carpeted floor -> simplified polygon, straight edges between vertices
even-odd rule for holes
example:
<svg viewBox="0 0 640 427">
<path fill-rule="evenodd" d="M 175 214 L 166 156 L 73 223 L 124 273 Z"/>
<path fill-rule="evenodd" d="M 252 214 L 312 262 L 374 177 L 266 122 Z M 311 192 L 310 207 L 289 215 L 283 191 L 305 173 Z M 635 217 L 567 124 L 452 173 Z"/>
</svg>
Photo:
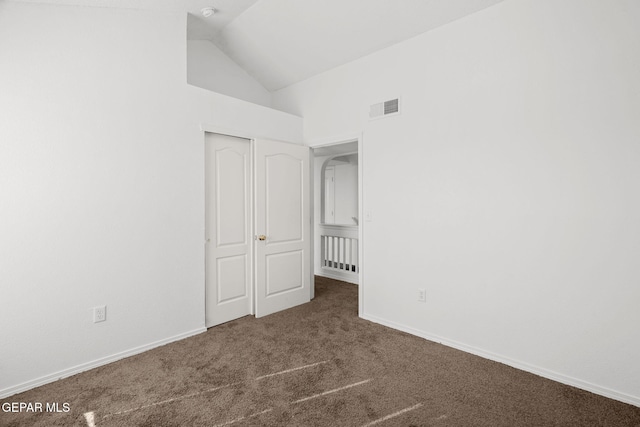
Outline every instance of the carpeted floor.
<svg viewBox="0 0 640 427">
<path fill-rule="evenodd" d="M 211 329 L 205 333 L 174 343 L 5 399 L 0 402 L 67 402 L 71 411 L 66 413 L 0 413 L 0 425 L 7 426 L 239 426 L 640 426 L 640 408 L 614 401 L 366 321 L 357 317 L 357 286 L 328 279 L 316 278 L 316 298 L 311 303 L 260 319 L 246 317 Z"/>
</svg>

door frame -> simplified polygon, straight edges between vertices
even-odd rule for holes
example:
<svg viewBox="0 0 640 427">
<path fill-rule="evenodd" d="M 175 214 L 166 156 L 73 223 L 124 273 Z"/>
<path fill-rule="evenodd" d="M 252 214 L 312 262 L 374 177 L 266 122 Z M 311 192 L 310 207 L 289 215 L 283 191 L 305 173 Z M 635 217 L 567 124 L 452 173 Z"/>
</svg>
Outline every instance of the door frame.
<svg viewBox="0 0 640 427">
<path fill-rule="evenodd" d="M 360 132 L 333 137 L 322 138 L 311 140 L 308 145 L 312 151 L 317 148 L 322 148 L 357 141 L 358 151 L 358 254 L 358 262 L 359 266 L 358 277 L 358 314 L 361 318 L 365 315 L 364 300 L 365 285 L 364 276 L 364 259 L 365 255 L 364 246 L 364 230 L 366 221 L 364 219 L 364 202 L 363 191 L 364 163 L 363 134 Z M 312 253 L 312 269 L 315 273 L 315 257 Z M 317 225 L 314 217 L 312 236 L 315 236 L 315 229 Z M 312 209 L 315 210 L 315 196 L 311 201 Z M 312 176 L 315 180 L 315 175 L 312 170 Z M 311 162 L 312 165 L 316 162 Z"/>
</svg>

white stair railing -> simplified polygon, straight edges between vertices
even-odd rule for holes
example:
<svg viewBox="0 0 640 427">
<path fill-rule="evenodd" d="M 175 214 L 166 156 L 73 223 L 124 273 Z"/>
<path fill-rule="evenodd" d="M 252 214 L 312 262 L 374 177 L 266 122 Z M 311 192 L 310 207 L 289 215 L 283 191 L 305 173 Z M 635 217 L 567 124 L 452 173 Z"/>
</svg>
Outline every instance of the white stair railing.
<svg viewBox="0 0 640 427">
<path fill-rule="evenodd" d="M 359 267 L 358 256 L 358 226 L 342 225 L 320 225 L 321 249 L 321 269 L 326 276 L 353 283 L 357 283 Z"/>
</svg>

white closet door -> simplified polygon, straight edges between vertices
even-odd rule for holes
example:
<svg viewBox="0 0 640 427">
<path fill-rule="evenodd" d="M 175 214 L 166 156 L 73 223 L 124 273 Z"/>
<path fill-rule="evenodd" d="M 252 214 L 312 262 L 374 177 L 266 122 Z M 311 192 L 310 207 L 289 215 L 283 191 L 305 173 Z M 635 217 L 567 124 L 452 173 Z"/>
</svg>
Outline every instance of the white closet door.
<svg viewBox="0 0 640 427">
<path fill-rule="evenodd" d="M 206 170 L 205 201 L 206 242 L 206 326 L 211 327 L 252 313 L 252 270 L 251 191 L 252 174 L 250 140 L 207 132 L 205 146 Z"/>
<path fill-rule="evenodd" d="M 311 223 L 310 219 L 309 148 L 304 146 L 259 139 L 255 143 L 255 159 L 256 177 L 255 181 L 256 208 L 256 317 L 260 317 L 310 301 L 310 231 Z"/>
</svg>

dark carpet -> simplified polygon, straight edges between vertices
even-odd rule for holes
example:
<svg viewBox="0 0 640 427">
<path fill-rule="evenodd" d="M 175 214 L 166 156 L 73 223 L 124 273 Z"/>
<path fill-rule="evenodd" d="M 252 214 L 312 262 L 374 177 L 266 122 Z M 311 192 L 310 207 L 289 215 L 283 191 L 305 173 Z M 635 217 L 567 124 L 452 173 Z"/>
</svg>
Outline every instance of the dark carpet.
<svg viewBox="0 0 640 427">
<path fill-rule="evenodd" d="M 205 333 L 174 343 L 4 399 L 0 402 L 56 402 L 69 404 L 69 412 L 0 413 L 0 425 L 9 426 L 287 426 L 640 426 L 640 408 L 615 401 L 357 318 L 357 286 L 318 277 L 316 281 L 316 297 L 311 303 L 259 319 L 245 317 L 211 329 Z"/>
</svg>

